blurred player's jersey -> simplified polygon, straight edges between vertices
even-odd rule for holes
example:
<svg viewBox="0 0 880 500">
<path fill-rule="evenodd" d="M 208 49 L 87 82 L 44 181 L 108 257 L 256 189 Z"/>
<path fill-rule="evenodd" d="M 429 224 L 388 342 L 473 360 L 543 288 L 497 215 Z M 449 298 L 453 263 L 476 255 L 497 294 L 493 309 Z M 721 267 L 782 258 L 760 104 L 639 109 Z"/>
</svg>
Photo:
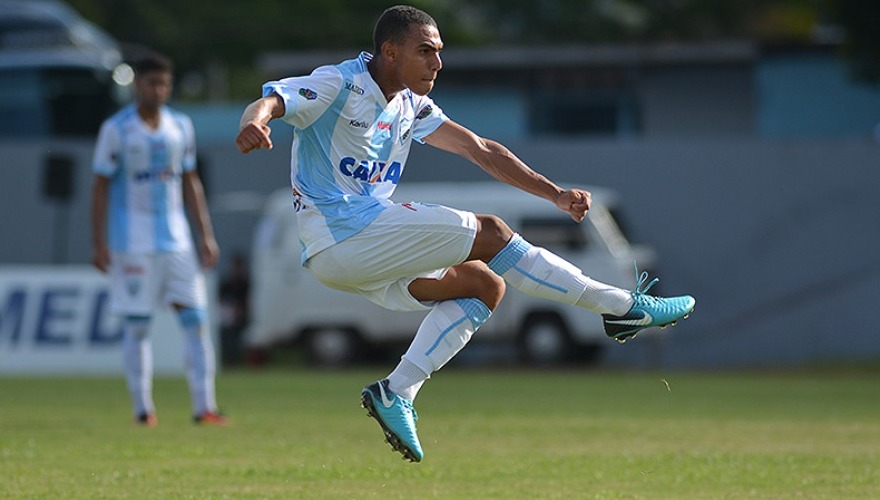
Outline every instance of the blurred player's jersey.
<svg viewBox="0 0 880 500">
<path fill-rule="evenodd" d="M 146 253 L 184 251 L 192 248 L 190 229 L 184 212 L 181 177 L 183 173 L 194 170 L 196 165 L 194 132 L 191 121 L 187 116 L 166 107 L 161 108 L 159 127 L 155 130 L 150 129 L 137 114 L 136 106 L 132 104 L 124 108 L 105 121 L 101 128 L 96 146 L 93 168 L 94 174 L 110 177 L 108 232 L 110 249 L 115 252 Z"/>
<path fill-rule="evenodd" d="M 295 77 L 266 83 L 263 87 L 263 96 L 278 94 L 283 100 L 286 108 L 283 120 L 294 127 L 291 161 L 291 179 L 304 261 L 316 253 L 359 232 L 371 222 L 391 203 L 389 199 L 401 177 L 413 138 L 421 142 L 448 119 L 430 98 L 403 90 L 389 103 L 367 70 L 367 64 L 373 56 L 363 51 L 358 58 L 335 65 L 318 67 L 310 76 Z"/>
</svg>

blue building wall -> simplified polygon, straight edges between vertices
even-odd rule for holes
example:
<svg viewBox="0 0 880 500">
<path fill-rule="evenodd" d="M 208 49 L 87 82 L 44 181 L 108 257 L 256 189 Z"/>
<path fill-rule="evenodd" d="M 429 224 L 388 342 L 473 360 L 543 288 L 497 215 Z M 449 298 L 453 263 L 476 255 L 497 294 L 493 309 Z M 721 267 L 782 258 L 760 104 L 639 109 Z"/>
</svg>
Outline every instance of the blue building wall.
<svg viewBox="0 0 880 500">
<path fill-rule="evenodd" d="M 880 85 L 873 86 L 853 80 L 844 62 L 830 53 L 765 55 L 752 64 L 728 67 L 712 66 L 666 67 L 643 72 L 635 84 L 628 106 L 636 108 L 631 114 L 641 114 L 641 125 L 622 120 L 617 136 L 626 140 L 728 137 L 748 137 L 766 139 L 868 138 L 873 136 L 880 120 Z M 505 140 L 534 138 L 535 111 L 541 105 L 528 89 L 499 83 L 494 86 L 471 87 L 443 85 L 442 80 L 431 95 L 450 117 L 484 136 Z M 177 104 L 178 108 L 190 114 L 194 119 L 198 140 L 203 141 L 232 141 L 236 132 L 240 115 L 247 102 L 203 105 Z M 583 93 L 598 92 L 584 88 Z"/>
<path fill-rule="evenodd" d="M 440 84 L 431 96 L 451 119 L 466 126 L 478 134 L 499 139 L 519 139 L 529 137 L 529 115 L 527 97 L 523 92 L 514 89 L 504 88 L 486 89 L 444 88 Z"/>
<path fill-rule="evenodd" d="M 871 137 L 880 120 L 880 85 L 874 86 L 854 81 L 844 63 L 833 55 L 786 55 L 764 57 L 758 64 L 755 77 L 758 90 L 758 136 L 771 139 Z"/>
</svg>

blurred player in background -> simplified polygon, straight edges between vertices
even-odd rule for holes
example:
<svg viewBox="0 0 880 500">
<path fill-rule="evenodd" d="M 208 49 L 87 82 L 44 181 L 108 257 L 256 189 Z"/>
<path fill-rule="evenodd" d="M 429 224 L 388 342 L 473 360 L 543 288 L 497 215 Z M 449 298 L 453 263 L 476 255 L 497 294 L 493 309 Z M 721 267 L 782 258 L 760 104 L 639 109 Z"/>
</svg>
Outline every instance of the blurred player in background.
<svg viewBox="0 0 880 500">
<path fill-rule="evenodd" d="M 577 221 L 583 220 L 591 204 L 590 193 L 579 189 L 565 190 L 527 166 L 500 143 L 480 137 L 449 119 L 428 95 L 442 66 L 440 55 L 443 46 L 436 23 L 428 14 L 407 5 L 386 9 L 374 28 L 374 55 L 363 53 L 356 59 L 316 69 L 311 75 L 265 83 L 262 97 L 244 111 L 236 144 L 241 152 L 272 147 L 268 122 L 277 117 L 294 126 L 291 179 L 304 265 L 327 286 L 359 294 L 388 309 L 429 311 L 398 366 L 384 379 L 364 387 L 361 400 L 369 415 L 378 421 L 392 447 L 410 461 L 421 461 L 424 455 L 416 431 L 413 401 L 426 378 L 446 364 L 468 341 L 501 301 L 507 283 L 526 293 L 583 307 L 603 315 L 607 334 L 621 342 L 645 328 L 673 323 L 693 311 L 693 297 L 660 298 L 646 295 L 645 273 L 633 293 L 591 279 L 565 260 L 524 240 L 499 218 L 429 204 L 392 202 L 390 198 L 401 176 L 412 140 L 424 142 L 468 159 L 499 180 L 549 201 Z"/>
<path fill-rule="evenodd" d="M 123 317 L 123 351 L 126 379 L 133 403 L 136 422 L 150 427 L 158 421 L 152 395 L 152 346 L 148 333 L 151 316 L 160 304 L 171 304 L 185 334 L 185 363 L 192 400 L 194 421 L 201 424 L 222 425 L 226 420 L 218 411 L 215 399 L 215 354 L 207 324 L 205 279 L 196 255 L 184 207 L 184 202 L 198 230 L 199 254 L 203 267 L 215 266 L 219 256 L 201 182 L 196 170 L 194 130 L 190 118 L 165 106 L 171 95 L 173 81 L 171 61 L 163 56 L 151 53 L 134 63 L 136 101 L 106 120 L 101 128 L 96 146 L 93 167 L 92 209 L 93 265 L 111 276 L 111 310 Z"/>
</svg>

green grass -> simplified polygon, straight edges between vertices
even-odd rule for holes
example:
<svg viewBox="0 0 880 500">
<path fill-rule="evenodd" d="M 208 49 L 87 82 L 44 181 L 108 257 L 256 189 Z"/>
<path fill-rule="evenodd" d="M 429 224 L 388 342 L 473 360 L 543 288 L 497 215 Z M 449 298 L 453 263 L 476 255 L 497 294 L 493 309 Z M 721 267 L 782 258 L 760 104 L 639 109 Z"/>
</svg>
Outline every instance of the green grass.
<svg viewBox="0 0 880 500">
<path fill-rule="evenodd" d="M 219 398 L 234 422 L 228 428 L 198 428 L 190 424 L 187 391 L 183 379 L 157 379 L 155 391 L 161 425 L 151 430 L 132 425 L 123 380 L 114 378 L 0 378 L 0 498 L 609 498 L 730 499 L 753 498 L 880 498 L 880 386 L 876 370 L 788 374 L 724 374 L 478 371 L 449 369 L 428 382 L 418 400 L 419 429 L 426 456 L 422 464 L 407 464 L 385 444 L 378 426 L 357 406 L 360 388 L 384 372 L 226 372 L 218 380 Z"/>
</svg>

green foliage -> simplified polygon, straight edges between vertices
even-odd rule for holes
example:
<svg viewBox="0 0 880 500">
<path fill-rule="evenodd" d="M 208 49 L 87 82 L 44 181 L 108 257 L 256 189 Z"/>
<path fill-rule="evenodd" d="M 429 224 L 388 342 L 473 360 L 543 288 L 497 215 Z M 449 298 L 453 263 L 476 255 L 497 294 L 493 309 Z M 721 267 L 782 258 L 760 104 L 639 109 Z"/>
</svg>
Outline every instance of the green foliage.
<svg viewBox="0 0 880 500">
<path fill-rule="evenodd" d="M 418 399 L 419 428 L 427 459 L 421 464 L 404 463 L 384 442 L 378 427 L 357 405 L 360 388 L 381 374 L 358 371 L 339 373 L 292 372 L 224 373 L 218 380 L 219 397 L 233 421 L 228 428 L 198 428 L 190 424 L 187 391 L 183 379 L 159 378 L 155 387 L 160 426 L 151 430 L 132 425 L 124 383 L 121 378 L 0 378 L 0 488 L 5 498 L 255 498 L 653 498 L 880 498 L 880 424 L 875 372 L 726 375 L 580 372 L 491 372 L 448 369 L 428 382 Z"/>
<path fill-rule="evenodd" d="M 530 45 L 672 41 L 694 41 L 730 38 L 753 38 L 778 42 L 807 42 L 820 21 L 835 20 L 849 32 L 849 53 L 862 74 L 880 76 L 880 39 L 875 21 L 880 15 L 880 3 L 872 0 L 640 0 L 419 0 L 410 2 L 435 16 L 448 47 L 501 44 Z M 231 70 L 233 83 L 252 71 L 257 58 L 265 52 L 330 49 L 371 50 L 372 24 L 389 2 L 373 0 L 270 0 L 197 2 L 193 0 L 67 0 L 75 9 L 125 43 L 145 45 L 173 55 L 182 73 L 193 71 L 206 73 L 209 65 L 218 63 Z"/>
<path fill-rule="evenodd" d="M 844 50 L 855 75 L 859 78 L 876 84 L 880 82 L 880 31 L 877 23 L 880 18 L 880 2 L 873 0 L 852 0 L 838 1 L 828 0 L 827 8 L 832 19 L 846 28 Z"/>
</svg>

